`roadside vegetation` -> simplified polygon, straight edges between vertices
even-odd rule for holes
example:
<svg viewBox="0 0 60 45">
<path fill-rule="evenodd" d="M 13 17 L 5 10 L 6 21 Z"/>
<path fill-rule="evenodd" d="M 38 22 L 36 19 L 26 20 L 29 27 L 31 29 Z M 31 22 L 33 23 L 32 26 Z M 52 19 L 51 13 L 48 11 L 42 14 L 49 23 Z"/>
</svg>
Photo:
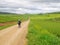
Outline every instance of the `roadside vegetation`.
<svg viewBox="0 0 60 45">
<path fill-rule="evenodd" d="M 31 15 L 30 18 L 30 23 L 28 33 L 27 40 L 28 38 L 28 45 L 60 45 L 60 14 L 44 14 L 40 15 Z"/>
<path fill-rule="evenodd" d="M 20 20 L 23 22 L 24 21 L 28 19 L 28 16 L 24 15 L 12 14 L 0 14 L 0 30 L 8 27 L 13 25 L 17 24 L 17 21 Z"/>
</svg>

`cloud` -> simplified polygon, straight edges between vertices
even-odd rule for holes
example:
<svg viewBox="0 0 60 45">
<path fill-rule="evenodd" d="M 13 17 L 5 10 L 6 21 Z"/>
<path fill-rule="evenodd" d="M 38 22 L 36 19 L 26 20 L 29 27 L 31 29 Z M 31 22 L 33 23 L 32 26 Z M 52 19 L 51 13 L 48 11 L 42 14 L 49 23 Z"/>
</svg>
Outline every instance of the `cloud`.
<svg viewBox="0 0 60 45">
<path fill-rule="evenodd" d="M 34 1 L 30 0 L 8 0 L 10 1 L 6 0 L 0 0 L 0 12 L 6 12 L 19 13 L 40 13 L 51 12 L 60 11 L 60 0 L 32 0 Z"/>
<path fill-rule="evenodd" d="M 33 2 L 37 3 L 35 2 L 42 3 L 55 3 L 59 2 L 60 4 L 60 0 L 29 0 L 29 1 Z"/>
</svg>

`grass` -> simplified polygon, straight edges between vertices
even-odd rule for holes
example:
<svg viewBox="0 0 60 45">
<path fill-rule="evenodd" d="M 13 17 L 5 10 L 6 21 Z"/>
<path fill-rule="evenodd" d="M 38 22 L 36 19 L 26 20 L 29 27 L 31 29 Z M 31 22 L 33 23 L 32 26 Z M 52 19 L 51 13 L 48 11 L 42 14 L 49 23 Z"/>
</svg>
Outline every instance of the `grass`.
<svg viewBox="0 0 60 45">
<path fill-rule="evenodd" d="M 0 23 L 10 22 L 14 21 L 12 22 L 16 21 L 14 22 L 18 21 L 19 18 L 21 21 L 27 20 L 27 16 L 25 15 L 19 15 L 15 14 L 17 15 L 10 14 L 12 15 L 7 14 L 9 15 L 3 14 L 2 16 L 0 13 Z"/>
<path fill-rule="evenodd" d="M 16 22 L 14 24 L 10 23 L 12 24 L 7 24 L 4 26 L 0 26 L 0 30 L 6 28 L 15 24 L 17 24 L 18 19 L 20 19 L 22 22 L 28 19 L 28 16 L 30 16 L 30 21 L 31 19 L 29 26 L 28 34 L 27 37 L 28 41 L 28 45 L 60 45 L 60 14 L 44 14 L 40 15 L 40 14 L 35 15 L 37 14 L 33 15 L 27 14 L 22 15 L 12 14 L 0 14 L 0 23 L 14 22 Z"/>
<path fill-rule="evenodd" d="M 22 22 L 28 19 L 28 16 L 24 15 L 12 14 L 0 14 L 0 25 L 2 23 L 3 25 L 5 23 L 7 25 L 1 26 L 0 26 L 0 30 L 8 27 L 14 25 L 18 23 L 16 22 L 20 19 Z M 11 22 L 15 22 L 16 23 L 11 23 Z M 7 24 L 8 23 L 10 24 Z"/>
<path fill-rule="evenodd" d="M 49 14 L 49 16 L 46 14 L 42 15 L 37 15 L 33 16 L 33 15 L 29 18 L 31 19 L 29 27 L 27 39 L 28 39 L 28 45 L 60 45 L 60 14 L 54 15 L 56 14 Z"/>
</svg>

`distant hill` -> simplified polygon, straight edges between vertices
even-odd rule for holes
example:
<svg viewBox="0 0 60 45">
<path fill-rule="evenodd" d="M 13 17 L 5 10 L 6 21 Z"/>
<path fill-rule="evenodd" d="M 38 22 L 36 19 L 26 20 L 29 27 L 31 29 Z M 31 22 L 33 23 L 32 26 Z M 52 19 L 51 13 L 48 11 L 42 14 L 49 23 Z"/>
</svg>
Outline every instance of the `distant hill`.
<svg viewBox="0 0 60 45">
<path fill-rule="evenodd" d="M 10 14 L 12 13 L 6 12 L 0 12 L 0 14 Z"/>
<path fill-rule="evenodd" d="M 60 14 L 60 12 L 50 12 L 52 13 L 47 13 L 50 14 Z"/>
<path fill-rule="evenodd" d="M 60 12 L 53 12 L 49 13 L 38 13 L 38 15 L 47 14 L 60 14 Z M 17 13 L 13 13 L 5 12 L 0 12 L 0 14 L 15 14 Z"/>
</svg>

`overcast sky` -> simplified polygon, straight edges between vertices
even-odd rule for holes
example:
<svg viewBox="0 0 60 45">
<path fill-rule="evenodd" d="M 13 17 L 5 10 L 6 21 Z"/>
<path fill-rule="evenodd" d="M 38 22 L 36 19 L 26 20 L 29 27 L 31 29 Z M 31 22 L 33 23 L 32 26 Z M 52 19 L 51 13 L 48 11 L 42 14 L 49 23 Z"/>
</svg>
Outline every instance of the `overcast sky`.
<svg viewBox="0 0 60 45">
<path fill-rule="evenodd" d="M 5 12 L 18 13 L 22 13 L 20 14 L 25 13 L 42 13 L 51 12 L 60 11 L 60 0 L 0 0 L 0 12 Z"/>
</svg>

